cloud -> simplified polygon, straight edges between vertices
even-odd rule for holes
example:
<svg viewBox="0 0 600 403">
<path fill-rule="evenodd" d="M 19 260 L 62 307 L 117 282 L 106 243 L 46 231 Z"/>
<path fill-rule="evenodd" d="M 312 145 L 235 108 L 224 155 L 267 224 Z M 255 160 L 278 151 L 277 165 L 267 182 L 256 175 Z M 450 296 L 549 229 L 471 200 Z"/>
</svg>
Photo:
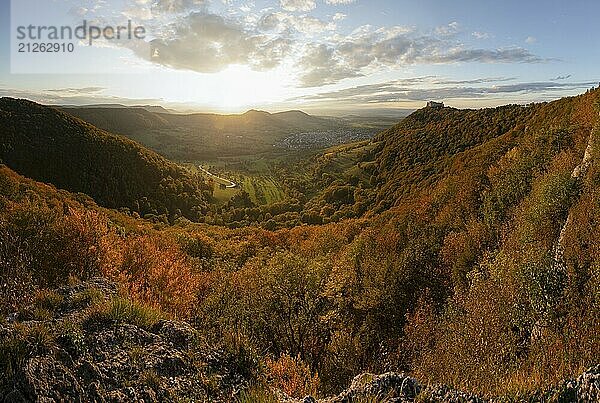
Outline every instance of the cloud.
<svg viewBox="0 0 600 403">
<path fill-rule="evenodd" d="M 326 4 L 333 5 L 344 5 L 351 4 L 356 2 L 356 0 L 326 0 Z"/>
<path fill-rule="evenodd" d="M 187 12 L 191 10 L 195 10 L 204 9 L 208 6 L 209 0 L 156 0 L 152 1 L 142 0 L 143 5 L 144 4 L 149 2 L 154 13 L 180 13 Z"/>
<path fill-rule="evenodd" d="M 483 78 L 470 79 L 460 80 L 438 79 L 437 78 L 431 81 L 433 84 L 450 85 L 454 85 L 461 84 L 459 85 L 469 84 L 473 84 L 494 83 L 512 81 L 516 79 L 515 77 L 485 77 Z"/>
<path fill-rule="evenodd" d="M 211 0 L 127 0 L 125 9 L 121 13 L 129 19 L 131 19 L 149 22 L 153 21 L 160 22 L 179 15 L 184 15 L 191 12 L 207 12 Z"/>
<path fill-rule="evenodd" d="M 361 75 L 357 70 L 346 65 L 334 56 L 334 50 L 323 44 L 317 45 L 308 45 L 298 65 L 303 72 L 300 78 L 302 85 L 306 87 L 310 87 L 336 83 L 344 78 L 357 77 Z"/>
<path fill-rule="evenodd" d="M 486 32 L 474 31 L 476 32 L 472 32 L 472 36 L 480 40 L 490 39 L 492 37 L 491 34 L 490 34 Z"/>
<path fill-rule="evenodd" d="M 444 26 L 440 26 L 435 29 L 435 33 L 440 36 L 451 36 L 456 34 L 459 32 L 460 26 L 458 22 L 452 22 Z"/>
<path fill-rule="evenodd" d="M 293 32 L 294 31 L 312 35 L 328 31 L 332 31 L 336 29 L 336 24 L 333 22 L 326 22 L 314 17 L 306 15 L 295 15 L 282 12 L 274 12 L 263 15 L 259 20 L 257 25 L 259 29 L 266 31 L 289 32 Z"/>
<path fill-rule="evenodd" d="M 244 4 L 239 7 L 240 11 L 247 13 L 251 12 L 252 10 L 255 6 L 254 2 L 250 2 L 245 4 Z"/>
<path fill-rule="evenodd" d="M 303 12 L 310 11 L 316 8 L 316 0 L 280 0 L 280 4 L 281 8 L 287 11 L 293 11 L 291 12 L 301 11 Z"/>
<path fill-rule="evenodd" d="M 347 37 L 338 37 L 333 43 L 326 45 L 327 53 L 331 60 L 327 60 L 325 64 L 318 64 L 321 58 L 314 58 L 312 64 L 305 61 L 302 65 L 306 73 L 301 78 L 301 86 L 308 87 L 329 84 L 339 81 L 340 71 L 348 72 L 348 77 L 360 76 L 384 68 L 394 69 L 417 64 L 446 64 L 471 62 L 484 63 L 538 63 L 546 61 L 523 48 L 516 47 L 496 49 L 470 49 L 448 36 L 448 31 L 443 31 L 441 36 L 437 33 L 429 34 L 420 34 L 414 28 L 398 26 L 373 30 L 369 25 L 359 28 Z M 327 67 L 336 66 L 331 74 L 327 76 Z M 447 27 L 459 27 L 451 23 Z M 305 79 L 310 76 L 310 80 Z"/>
<path fill-rule="evenodd" d="M 291 40 L 281 37 L 272 37 L 249 31 L 237 22 L 214 14 L 196 13 L 190 13 L 173 24 L 168 28 L 169 35 L 163 39 L 159 39 L 152 42 L 153 52 L 140 49 L 141 56 L 154 62 L 177 69 L 186 69 L 206 73 L 218 72 L 233 64 L 241 64 L 250 66 L 258 70 L 270 69 L 276 66 L 289 54 L 292 44 Z"/>
<path fill-rule="evenodd" d="M 531 36 L 530 36 L 525 39 L 525 43 L 532 44 L 537 42 L 537 40 L 535 37 Z"/>
<path fill-rule="evenodd" d="M 154 39 L 150 44 L 138 41 L 110 42 L 111 46 L 127 47 L 142 59 L 171 68 L 207 73 L 219 72 L 231 65 L 244 65 L 259 71 L 270 69 L 283 64 L 291 66 L 290 73 L 298 77 L 299 87 L 313 87 L 336 83 L 347 78 L 359 77 L 377 72 L 396 71 L 406 67 L 422 64 L 485 63 L 539 63 L 548 61 L 522 47 L 489 49 L 470 46 L 462 42 L 461 27 L 455 20 L 429 31 L 422 31 L 413 26 L 374 27 L 367 25 L 358 27 L 348 35 L 341 35 L 337 30 L 337 22 L 345 18 L 345 14 L 337 13 L 324 20 L 306 13 L 316 7 L 317 0 L 278 0 L 282 10 L 270 8 L 248 13 L 230 12 L 226 16 L 210 13 L 207 7 L 209 0 L 128 0 L 129 4 L 137 3 L 134 13 L 142 20 Z M 330 4 L 350 4 L 344 0 L 330 0 Z"/>
<path fill-rule="evenodd" d="M 368 104 L 407 101 L 423 101 L 433 99 L 449 99 L 482 98 L 487 96 L 500 95 L 504 96 L 530 94 L 542 95 L 548 93 L 564 91 L 585 89 L 597 83 L 593 81 L 570 83 L 544 82 L 531 82 L 499 85 L 477 86 L 464 86 L 464 84 L 492 83 L 512 80 L 512 78 L 483 78 L 461 81 L 442 79 L 430 76 L 425 76 L 354 87 L 311 95 L 298 98 L 295 100 L 310 101 L 333 101 L 344 103 Z"/>
<path fill-rule="evenodd" d="M 539 63 L 545 60 L 531 53 L 527 50 L 519 47 L 513 47 L 493 50 L 481 49 L 450 49 L 449 51 L 439 54 L 425 55 L 422 60 L 431 63 L 446 63 L 469 62 L 492 63 Z"/>
<path fill-rule="evenodd" d="M 84 87 L 82 88 L 68 88 L 52 89 L 48 89 L 44 91 L 47 92 L 59 94 L 64 95 L 70 95 L 91 94 L 101 92 L 107 88 L 101 87 Z"/>
<path fill-rule="evenodd" d="M 8 97 L 26 99 L 43 104 L 50 105 L 79 105 L 102 104 L 113 104 L 115 103 L 129 105 L 151 104 L 155 105 L 163 102 L 158 98 L 137 99 L 132 99 L 106 95 L 99 95 L 95 89 L 104 90 L 104 88 L 97 87 L 79 88 L 52 89 L 41 91 L 15 89 L 0 86 L 0 97 Z"/>
<path fill-rule="evenodd" d="M 570 78 L 573 76 L 570 74 L 566 75 L 560 75 L 554 78 L 550 79 L 550 81 L 554 81 L 565 80 Z"/>
</svg>

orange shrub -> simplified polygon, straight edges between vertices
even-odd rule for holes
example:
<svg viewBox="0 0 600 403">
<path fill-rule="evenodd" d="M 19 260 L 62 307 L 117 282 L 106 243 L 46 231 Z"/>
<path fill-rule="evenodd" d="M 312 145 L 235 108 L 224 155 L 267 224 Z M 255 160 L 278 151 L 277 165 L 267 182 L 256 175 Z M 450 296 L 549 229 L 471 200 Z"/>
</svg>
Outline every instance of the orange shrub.
<svg viewBox="0 0 600 403">
<path fill-rule="evenodd" d="M 319 387 L 319 377 L 317 373 L 312 373 L 309 366 L 298 357 L 294 358 L 284 353 L 276 362 L 268 358 L 266 362 L 268 378 L 270 385 L 283 391 L 289 396 L 299 398 L 309 395 L 315 395 Z"/>
<path fill-rule="evenodd" d="M 104 260 L 104 250 L 100 247 L 103 239 L 109 232 L 106 218 L 98 212 L 62 205 L 56 200 L 57 206 L 49 206 L 42 201 L 31 201 L 25 200 L 18 204 L 9 202 L 0 215 L 0 281 L 6 301 L 2 301 L 3 306 L 9 302 L 17 305 L 27 302 L 34 288 L 55 287 L 64 284 L 72 278 L 85 279 L 98 275 Z"/>
<path fill-rule="evenodd" d="M 122 252 L 120 260 L 116 266 L 108 267 L 111 276 L 125 283 L 132 297 L 145 303 L 159 308 L 178 317 L 185 317 L 189 315 L 196 298 L 196 293 L 199 283 L 199 278 L 193 271 L 189 259 L 174 242 L 152 235 L 128 238 L 122 245 Z"/>
</svg>

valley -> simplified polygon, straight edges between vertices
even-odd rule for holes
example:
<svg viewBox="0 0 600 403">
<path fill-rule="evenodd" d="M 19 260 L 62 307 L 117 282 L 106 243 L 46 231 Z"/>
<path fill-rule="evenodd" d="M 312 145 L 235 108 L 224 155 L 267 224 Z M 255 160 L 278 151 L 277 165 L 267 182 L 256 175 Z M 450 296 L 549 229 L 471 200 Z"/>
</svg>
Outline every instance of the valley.
<svg viewBox="0 0 600 403">
<path fill-rule="evenodd" d="M 588 147 L 599 126 L 600 88 L 580 95 L 526 106 L 512 105 L 483 109 L 423 108 L 369 138 L 311 148 L 276 148 L 270 143 L 289 134 L 261 124 L 282 124 L 281 115 L 253 112 L 228 119 L 214 116 L 208 120 L 229 129 L 246 121 L 254 139 L 204 154 L 189 149 L 191 158 L 175 159 L 172 140 L 154 143 L 155 151 L 129 138 L 145 132 L 140 128 L 164 124 L 170 134 L 176 121 L 184 138 L 195 131 L 192 121 L 206 123 L 207 116 L 170 116 L 129 110 L 110 115 L 119 135 L 94 126 L 62 110 L 11 98 L 0 99 L 0 283 L 4 289 L 0 297 L 0 395 L 28 399 L 51 398 L 165 400 L 194 396 L 203 401 L 276 402 L 312 397 L 342 402 L 349 395 L 385 401 L 384 392 L 412 402 L 426 396 L 446 402 L 456 398 L 525 400 L 592 401 L 597 397 L 600 303 L 598 223 L 600 185 L 597 150 Z M 555 270 L 556 239 L 561 244 L 561 270 Z M 289 121 L 320 119 L 293 112 Z M 212 146 L 223 145 L 223 131 L 216 131 Z M 88 108 L 96 117 L 109 113 Z M 66 387 L 56 379 L 70 379 Z"/>
<path fill-rule="evenodd" d="M 314 158 L 328 148 L 373 138 L 375 134 L 397 123 L 398 119 L 386 117 L 376 118 L 353 116 L 335 118 L 312 116 L 299 111 L 290 111 L 271 114 L 266 112 L 252 110 L 240 115 L 180 114 L 154 108 L 142 107 L 129 108 L 124 106 L 110 105 L 103 107 L 94 105 L 85 107 L 64 107 L 65 111 L 103 129 L 124 135 L 210 179 L 216 178 L 195 165 L 211 167 L 224 178 L 230 178 L 238 186 L 230 187 L 229 179 L 214 181 L 213 196 L 218 205 L 224 205 L 242 191 L 247 192 L 253 205 L 261 206 L 297 198 L 298 193 L 285 184 L 287 167 L 292 166 L 298 169 L 303 180 L 310 176 L 308 164 L 298 162 Z M 225 184 L 225 190 L 219 185 Z"/>
<path fill-rule="evenodd" d="M 175 161 L 204 160 L 235 157 L 285 155 L 294 150 L 318 150 L 344 143 L 372 138 L 375 134 L 396 123 L 398 118 L 369 119 L 358 116 L 340 117 L 342 118 L 312 116 L 300 111 L 291 111 L 275 113 L 253 110 L 238 115 L 196 114 L 169 113 L 165 111 L 148 110 L 144 108 L 112 107 L 65 107 L 65 111 L 107 131 L 124 135 Z"/>
<path fill-rule="evenodd" d="M 196 0 L 0 0 L 2 27 L 0 56 L 0 403 L 600 403 L 600 83 L 597 27 L 600 1 Z"/>
</svg>

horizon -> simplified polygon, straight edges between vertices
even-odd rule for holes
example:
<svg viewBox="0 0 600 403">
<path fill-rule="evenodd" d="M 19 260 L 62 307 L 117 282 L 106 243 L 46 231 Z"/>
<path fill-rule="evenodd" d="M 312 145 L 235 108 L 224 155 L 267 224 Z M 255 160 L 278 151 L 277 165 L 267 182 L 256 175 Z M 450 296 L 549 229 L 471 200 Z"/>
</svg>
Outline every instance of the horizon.
<svg viewBox="0 0 600 403">
<path fill-rule="evenodd" d="M 300 110 L 313 115 L 351 115 L 386 116 L 418 109 L 431 99 L 458 108 L 478 108 L 546 101 L 579 94 L 597 85 L 599 77 L 592 67 L 600 62 L 600 54 L 586 28 L 600 9 L 599 4 L 562 4 L 558 1 L 506 2 L 495 4 L 468 1 L 453 5 L 431 0 L 416 4 L 378 0 L 260 0 L 256 1 L 162 0 L 98 0 L 15 1 L 1 0 L 2 38 L 0 53 L 8 56 L 0 61 L 0 96 L 23 98 L 49 105 L 72 105 L 121 104 L 125 106 L 153 105 L 188 113 L 238 114 L 253 109 L 273 112 Z M 124 25 L 124 21 L 144 29 L 144 39 L 111 41 L 105 36 L 92 43 L 91 37 L 75 42 L 73 54 L 15 54 L 20 25 L 77 26 L 83 24 Z"/>
<path fill-rule="evenodd" d="M 165 113 L 182 114 L 211 114 L 223 116 L 230 116 L 243 115 L 252 112 L 266 113 L 270 115 L 275 115 L 290 112 L 299 112 L 310 116 L 323 117 L 339 117 L 350 116 L 373 117 L 379 116 L 388 118 L 407 115 L 421 108 L 409 109 L 405 108 L 389 109 L 380 108 L 369 111 L 369 113 L 359 113 L 362 111 L 346 110 L 348 111 L 336 110 L 317 110 L 313 112 L 308 112 L 301 109 L 276 109 L 270 110 L 257 108 L 253 108 L 230 112 L 215 110 L 195 109 L 185 105 L 174 105 L 166 106 L 159 104 L 120 104 L 108 103 L 90 104 L 51 104 L 46 106 L 65 108 L 71 108 L 75 109 L 80 108 L 113 108 L 118 109 L 125 108 L 160 108 L 165 110 Z M 34 100 L 23 98 L 29 101 L 37 102 Z M 426 102 L 420 107 L 425 107 Z M 453 107 L 449 105 L 444 105 L 447 107 Z"/>
<path fill-rule="evenodd" d="M 1 98 L 7 98 L 20 99 L 37 103 L 43 105 L 57 108 L 74 109 L 96 108 L 101 109 L 144 109 L 161 108 L 164 112 L 156 111 L 162 113 L 185 115 L 200 115 L 239 116 L 254 112 L 266 113 L 270 115 L 275 115 L 290 112 L 299 112 L 310 116 L 327 118 L 328 117 L 336 118 L 353 117 L 392 119 L 396 118 L 402 119 L 419 110 L 427 107 L 430 101 L 423 101 L 420 106 L 413 108 L 381 108 L 349 110 L 321 109 L 309 110 L 297 109 L 274 109 L 270 110 L 257 108 L 244 109 L 233 111 L 226 111 L 218 109 L 213 110 L 204 108 L 196 109 L 188 104 L 138 104 L 134 98 L 126 103 L 113 103 L 109 102 L 90 104 L 83 103 L 79 104 L 44 103 L 36 99 L 13 97 L 4 94 Z M 597 87 L 591 87 L 578 93 L 564 96 L 536 101 L 531 101 L 499 103 L 499 105 L 471 107 L 467 106 L 459 107 L 449 104 L 443 99 L 434 102 L 441 102 L 444 108 L 463 110 L 472 110 L 493 109 L 497 107 L 512 105 L 528 106 L 534 104 L 553 102 L 561 99 L 579 96 L 590 90 L 600 88 L 600 82 Z"/>
</svg>

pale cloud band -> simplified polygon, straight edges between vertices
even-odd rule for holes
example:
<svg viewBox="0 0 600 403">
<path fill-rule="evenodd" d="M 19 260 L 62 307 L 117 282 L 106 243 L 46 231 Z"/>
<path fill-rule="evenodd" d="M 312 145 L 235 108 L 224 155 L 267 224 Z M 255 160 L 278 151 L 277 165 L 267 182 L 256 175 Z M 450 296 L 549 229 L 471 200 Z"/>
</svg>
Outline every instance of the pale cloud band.
<svg viewBox="0 0 600 403">
<path fill-rule="evenodd" d="M 516 79 L 512 77 L 503 77 L 481 78 L 466 80 L 450 80 L 432 76 L 426 76 L 399 80 L 367 85 L 357 86 L 340 90 L 324 92 L 313 95 L 304 96 L 294 99 L 297 101 L 326 103 L 334 100 L 338 103 L 347 103 L 355 105 L 360 105 L 376 103 L 386 103 L 402 101 L 424 101 L 434 99 L 477 99 L 496 95 L 504 97 L 509 96 L 521 96 L 529 94 L 542 95 L 562 91 L 579 91 L 590 88 L 598 83 L 594 81 L 588 81 L 568 83 L 560 83 L 552 80 L 545 82 L 527 82 L 502 84 Z"/>
</svg>

